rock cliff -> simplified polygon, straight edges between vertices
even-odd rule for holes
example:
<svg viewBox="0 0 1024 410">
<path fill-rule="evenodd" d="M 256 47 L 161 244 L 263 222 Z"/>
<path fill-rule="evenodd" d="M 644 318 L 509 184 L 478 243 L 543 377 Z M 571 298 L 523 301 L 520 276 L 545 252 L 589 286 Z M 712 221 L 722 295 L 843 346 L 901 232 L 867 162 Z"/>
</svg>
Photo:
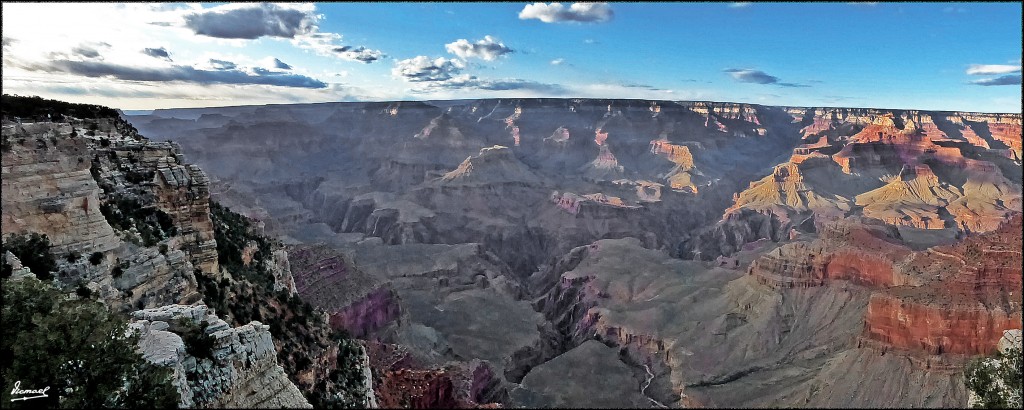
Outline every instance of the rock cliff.
<svg viewBox="0 0 1024 410">
<path fill-rule="evenodd" d="M 278 363 L 269 326 L 256 322 L 233 328 L 207 310 L 205 306 L 168 305 L 158 308 L 134 312 L 130 328 L 140 335 L 139 345 L 145 359 L 154 364 L 173 368 L 181 397 L 180 407 L 217 408 L 312 408 Z M 195 357 L 182 339 L 189 325 L 199 325 L 198 331 L 212 338 L 213 342 L 207 357 Z"/>
<path fill-rule="evenodd" d="M 182 407 L 310 407 L 310 400 L 322 400 L 328 391 L 344 402 L 372 403 L 351 393 L 361 385 L 369 386 L 368 366 L 359 364 L 352 352 L 339 352 L 341 338 L 330 339 L 328 327 L 318 324 L 311 308 L 294 295 L 296 288 L 286 253 L 240 220 L 245 218 L 217 206 L 218 216 L 210 203 L 209 177 L 195 165 L 186 164 L 180 148 L 174 143 L 149 141 L 109 108 L 112 117 L 78 118 L 54 113 L 52 121 L 10 120 L 6 114 L 25 98 L 5 96 L 3 131 L 3 230 L 5 234 L 42 233 L 51 238 L 57 262 L 53 277 L 63 290 L 98 296 L 110 309 L 135 313 L 131 327 L 142 335 L 139 347 L 151 362 L 174 368 Z M 305 366 L 292 355 L 323 352 L 332 359 L 318 373 L 304 356 Z M 16 257 L 4 257 L 12 264 L 12 274 L 25 274 Z M 55 111 L 68 104 L 38 99 L 31 104 L 52 104 Z M 218 306 L 219 317 L 200 302 Z M 210 352 L 200 348 L 202 339 L 209 339 Z M 335 377 L 336 370 L 352 371 Z M 308 374 L 316 380 L 302 382 Z M 255 315 L 270 325 L 253 320 Z"/>
<path fill-rule="evenodd" d="M 100 211 L 100 198 L 101 190 L 89 172 L 92 159 L 89 140 L 84 136 L 79 136 L 71 123 L 3 123 L 3 139 L 14 141 L 11 150 L 3 153 L 2 204 L 3 210 L 2 229 L 5 234 L 33 231 L 48 235 L 58 254 L 73 251 L 84 253 L 109 251 L 119 246 L 120 241 Z"/>
</svg>

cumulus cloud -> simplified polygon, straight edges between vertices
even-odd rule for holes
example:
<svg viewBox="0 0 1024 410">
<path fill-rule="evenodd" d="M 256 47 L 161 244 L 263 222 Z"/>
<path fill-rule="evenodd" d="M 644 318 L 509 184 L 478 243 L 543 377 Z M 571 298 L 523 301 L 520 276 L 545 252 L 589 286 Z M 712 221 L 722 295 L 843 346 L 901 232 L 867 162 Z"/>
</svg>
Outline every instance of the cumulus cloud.
<svg viewBox="0 0 1024 410">
<path fill-rule="evenodd" d="M 233 62 L 224 60 L 216 59 L 209 59 L 208 62 L 211 67 L 216 70 L 233 70 L 237 68 L 237 64 Z"/>
<path fill-rule="evenodd" d="M 723 70 L 738 82 L 780 86 L 785 87 L 809 87 L 809 85 L 793 83 L 781 82 L 779 78 L 768 74 L 760 70 L 746 69 L 739 69 L 732 68 Z"/>
<path fill-rule="evenodd" d="M 368 64 L 386 57 L 382 51 L 370 49 L 361 46 L 355 47 L 348 45 L 343 46 L 339 44 L 342 40 L 342 36 L 336 33 L 314 32 L 298 36 L 291 42 L 301 48 L 310 50 L 321 56 L 336 57 L 350 61 L 360 62 Z"/>
<path fill-rule="evenodd" d="M 346 60 L 362 62 L 367 64 L 380 59 L 385 56 L 381 51 L 368 49 L 362 46 L 354 48 L 350 46 L 333 47 L 332 49 L 333 53 L 337 56 Z"/>
<path fill-rule="evenodd" d="M 238 69 L 234 63 L 221 60 L 210 60 L 211 65 L 218 64 L 222 69 L 210 70 L 199 69 L 190 66 L 174 65 L 167 67 L 136 67 L 98 61 L 55 60 L 43 63 L 18 64 L 24 69 L 54 73 L 67 73 L 96 78 L 111 78 L 128 81 L 151 82 L 170 82 L 174 81 L 199 84 L 211 84 L 268 85 L 286 87 L 311 88 L 324 88 L 328 85 L 313 78 L 296 74 L 278 73 L 254 69 L 254 74 Z"/>
<path fill-rule="evenodd" d="M 997 64 L 989 65 L 973 64 L 966 70 L 966 74 L 971 75 L 991 75 L 1004 74 L 1019 73 L 1023 67 L 1019 64 L 1013 65 L 1003 65 Z"/>
<path fill-rule="evenodd" d="M 1006 75 L 1003 76 L 992 78 L 974 80 L 970 82 L 971 84 L 985 86 L 1017 85 L 1022 85 L 1022 79 L 1021 75 Z"/>
<path fill-rule="evenodd" d="M 266 36 L 270 37 L 291 38 L 314 31 L 318 20 L 311 7 L 261 3 L 259 4 L 230 4 L 201 10 L 184 16 L 185 26 L 192 30 L 195 34 L 224 39 L 255 39 Z"/>
<path fill-rule="evenodd" d="M 461 70 L 466 67 L 462 62 L 456 59 L 446 59 L 443 57 L 439 57 L 433 60 L 426 56 L 418 56 L 410 59 L 396 61 L 392 71 L 392 76 L 411 82 L 431 82 L 448 80 L 461 73 Z"/>
<path fill-rule="evenodd" d="M 566 61 L 562 58 L 558 58 L 553 60 L 549 63 L 552 65 L 560 65 L 564 63 Z"/>
<path fill-rule="evenodd" d="M 285 70 L 291 70 L 292 66 L 284 62 L 277 58 L 273 58 L 272 64 L 274 68 Z"/>
<path fill-rule="evenodd" d="M 466 60 L 470 58 L 479 58 L 488 61 L 493 61 L 499 57 L 513 52 L 513 50 L 507 47 L 502 42 L 487 34 L 483 39 L 473 43 L 466 39 L 460 39 L 445 45 L 445 47 L 448 52 Z"/>
<path fill-rule="evenodd" d="M 159 58 L 164 59 L 168 61 L 172 61 L 169 55 L 169 52 L 163 47 L 158 48 L 145 48 L 142 52 L 147 55 L 155 58 Z"/>
<path fill-rule="evenodd" d="M 519 19 L 525 20 L 530 19 L 537 19 L 546 23 L 579 22 L 605 22 L 611 20 L 613 16 L 613 12 L 607 3 L 573 3 L 567 8 L 560 3 L 534 3 L 525 6 L 519 14 Z"/>
</svg>

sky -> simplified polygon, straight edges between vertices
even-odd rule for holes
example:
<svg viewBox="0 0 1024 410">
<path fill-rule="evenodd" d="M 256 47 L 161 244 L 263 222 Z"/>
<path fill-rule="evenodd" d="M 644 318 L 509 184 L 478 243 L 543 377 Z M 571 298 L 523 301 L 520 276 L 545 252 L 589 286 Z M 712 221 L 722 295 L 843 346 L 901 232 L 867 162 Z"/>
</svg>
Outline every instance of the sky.
<svg viewBox="0 0 1024 410">
<path fill-rule="evenodd" d="M 104 105 L 128 110 L 314 102 L 546 97 L 723 101 L 792 106 L 827 106 L 1021 113 L 1022 4 L 1018 3 L 293 3 L 193 3 L 128 4 L 6 3 L 2 4 L 3 92 Z"/>
</svg>

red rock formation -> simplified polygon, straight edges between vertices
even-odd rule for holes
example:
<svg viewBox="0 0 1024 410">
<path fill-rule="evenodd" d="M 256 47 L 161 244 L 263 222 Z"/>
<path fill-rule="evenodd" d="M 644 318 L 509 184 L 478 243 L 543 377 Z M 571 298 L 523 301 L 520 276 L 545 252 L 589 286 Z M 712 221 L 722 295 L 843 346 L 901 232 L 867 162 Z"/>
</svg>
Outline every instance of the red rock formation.
<svg viewBox="0 0 1024 410">
<path fill-rule="evenodd" d="M 608 133 L 599 128 L 595 132 L 595 143 L 600 146 L 603 146 L 608 137 Z"/>
<path fill-rule="evenodd" d="M 1016 155 L 1017 160 L 1021 160 L 1022 144 L 1022 128 L 1019 117 L 1016 123 L 989 123 L 988 126 L 993 139 L 997 140 L 1007 145 Z"/>
<path fill-rule="evenodd" d="M 840 221 L 824 224 L 820 229 L 821 240 L 812 243 L 796 242 L 785 245 L 764 255 L 753 262 L 748 270 L 748 274 L 755 276 L 759 283 L 775 288 L 787 288 L 825 286 L 833 280 L 846 280 L 859 285 L 878 288 L 912 283 L 913 279 L 897 271 L 894 265 L 908 256 L 912 252 L 897 242 L 892 233 L 879 227 L 863 225 L 857 222 Z"/>
<path fill-rule="evenodd" d="M 941 354 L 992 355 L 1004 330 L 1021 327 L 1021 311 L 1011 312 L 975 304 L 967 294 L 943 294 L 941 290 L 935 289 L 935 293 L 929 293 L 924 289 L 914 289 L 914 292 L 888 293 L 874 293 L 869 303 L 865 321 L 865 336 L 897 348 L 937 355 Z M 930 302 L 915 299 L 911 295 L 927 299 L 936 298 L 941 299 L 958 296 L 964 303 Z"/>
<path fill-rule="evenodd" d="M 651 148 L 651 153 L 664 157 L 687 170 L 692 169 L 694 165 L 693 158 L 689 148 L 684 145 L 675 145 L 670 143 L 666 140 L 655 140 L 650 142 Z"/>
<path fill-rule="evenodd" d="M 483 362 L 460 363 L 450 364 L 442 368 L 427 369 L 413 359 L 403 346 L 370 341 L 365 343 L 371 369 L 374 375 L 374 390 L 381 408 L 413 408 L 417 409 L 438 408 L 501 408 L 500 403 L 487 403 L 495 385 L 496 378 L 490 366 Z"/>
<path fill-rule="evenodd" d="M 843 205 L 852 202 L 863 207 L 862 214 L 892 224 L 927 229 L 957 228 L 967 232 L 985 232 L 996 228 L 1002 220 L 1021 210 L 1021 185 L 1003 175 L 1007 168 L 988 159 L 997 156 L 1019 159 L 1020 119 L 1013 115 L 954 113 L 894 112 L 866 109 L 821 109 L 817 110 L 789 110 L 790 114 L 806 125 L 802 131 L 805 141 L 817 136 L 817 142 L 794 147 L 789 163 L 776 166 L 774 180 L 762 180 L 738 195 L 730 211 L 742 208 L 759 210 L 774 209 L 779 212 L 811 210 L 818 217 L 841 210 L 847 216 L 852 207 Z M 826 158 L 829 153 L 844 175 L 838 175 L 844 181 L 838 186 L 827 184 L 806 184 L 798 177 L 803 169 L 791 166 Z M 839 204 L 839 206 L 812 206 L 811 202 Z M 830 175 L 818 177 L 819 181 L 837 179 Z M 879 188 L 878 181 L 888 182 Z"/>
<path fill-rule="evenodd" d="M 935 354 L 947 353 L 973 355 L 994 353 L 1004 330 L 1021 327 L 1021 216 L 1017 215 L 996 231 L 973 236 L 953 246 L 938 247 L 920 257 L 928 259 L 942 258 L 942 262 L 931 266 L 941 266 L 943 270 L 925 270 L 924 276 L 934 276 L 938 279 L 921 287 L 901 287 L 873 294 L 869 304 L 865 326 L 865 337 L 883 342 L 898 348 Z"/>
<path fill-rule="evenodd" d="M 946 354 L 969 355 L 992 354 L 1004 330 L 1021 327 L 1021 218 L 1019 214 L 995 231 L 972 236 L 955 245 L 938 247 L 922 252 L 912 252 L 898 243 L 897 237 L 878 226 L 863 225 L 854 220 L 823 224 L 820 228 L 820 239 L 812 243 L 798 242 L 785 245 L 754 261 L 747 272 L 763 284 L 775 288 L 825 286 L 838 279 L 874 289 L 867 309 L 863 338 L 883 347 L 892 347 L 917 354 L 934 355 Z M 932 360 L 917 360 L 930 367 Z"/>
</svg>

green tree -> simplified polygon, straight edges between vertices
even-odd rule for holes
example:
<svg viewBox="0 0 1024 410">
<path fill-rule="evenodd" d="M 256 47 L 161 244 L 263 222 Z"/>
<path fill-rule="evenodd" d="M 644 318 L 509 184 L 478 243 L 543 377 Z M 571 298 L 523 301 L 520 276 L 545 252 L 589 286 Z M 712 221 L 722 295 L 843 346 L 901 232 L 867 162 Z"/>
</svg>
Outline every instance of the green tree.
<svg viewBox="0 0 1024 410">
<path fill-rule="evenodd" d="M 108 407 L 125 408 L 175 408 L 179 399 L 178 393 L 171 383 L 172 370 L 151 365 L 135 350 L 138 336 L 127 333 L 127 318 L 109 311 L 98 301 L 87 299 L 69 300 L 49 283 L 30 278 L 3 281 L 2 336 L 0 340 L 0 367 L 5 383 L 11 383 L 0 390 L 0 401 L 6 406 L 80 408 Z M 21 389 L 40 389 L 48 387 L 48 397 L 11 403 L 11 387 L 14 381 L 21 381 Z"/>
<path fill-rule="evenodd" d="M 1014 346 L 1003 352 L 997 353 L 996 357 L 976 359 L 970 363 L 965 370 L 967 388 L 979 397 L 973 408 L 1021 408 L 1022 404 L 1021 393 L 1024 388 L 1022 384 L 1022 364 L 1021 346 Z"/>
<path fill-rule="evenodd" d="M 47 236 L 36 233 L 32 233 L 25 235 L 9 235 L 0 247 L 0 254 L 9 251 L 17 257 L 21 262 L 23 266 L 27 267 L 39 278 L 44 280 L 53 278 L 52 272 L 57 269 L 56 260 L 50 250 L 51 244 Z M 4 277 L 10 276 L 5 272 Z"/>
</svg>

